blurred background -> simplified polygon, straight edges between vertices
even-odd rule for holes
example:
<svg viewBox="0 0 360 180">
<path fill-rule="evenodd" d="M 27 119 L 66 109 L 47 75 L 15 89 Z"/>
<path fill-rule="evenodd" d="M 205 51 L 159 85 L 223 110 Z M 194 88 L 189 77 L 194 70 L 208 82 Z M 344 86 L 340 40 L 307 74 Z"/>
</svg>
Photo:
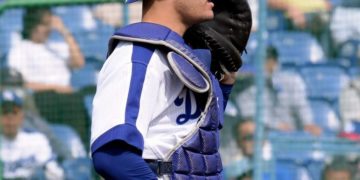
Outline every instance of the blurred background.
<svg viewBox="0 0 360 180">
<path fill-rule="evenodd" d="M 256 179 L 285 180 L 360 180 L 360 23 L 360 0 L 249 0 L 253 14 L 253 30 L 247 46 L 247 52 L 242 55 L 244 66 L 239 70 L 238 78 L 226 110 L 226 122 L 221 135 L 221 152 L 224 165 L 226 179 L 243 180 Z M 96 88 L 97 75 L 106 58 L 108 40 L 115 29 L 127 24 L 140 21 L 141 13 L 141 2 L 124 6 L 120 0 L 0 0 L 0 100 L 1 104 L 0 179 L 100 179 L 93 172 L 89 155 L 89 138 L 91 118 L 92 101 Z"/>
</svg>

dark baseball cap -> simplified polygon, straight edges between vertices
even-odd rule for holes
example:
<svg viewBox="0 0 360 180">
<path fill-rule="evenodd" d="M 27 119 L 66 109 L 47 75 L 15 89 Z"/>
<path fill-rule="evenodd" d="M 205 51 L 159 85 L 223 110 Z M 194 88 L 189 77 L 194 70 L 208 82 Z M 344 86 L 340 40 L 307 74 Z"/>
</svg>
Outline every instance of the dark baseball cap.
<svg viewBox="0 0 360 180">
<path fill-rule="evenodd" d="M 126 5 L 127 4 L 132 3 L 137 1 L 139 0 L 125 0 Z"/>
<path fill-rule="evenodd" d="M 1 91 L 0 94 L 0 103 L 2 107 L 6 105 L 15 105 L 19 107 L 22 107 L 23 105 L 23 101 L 18 95 L 17 96 L 15 92 L 8 90 L 4 90 L 6 91 Z"/>
</svg>

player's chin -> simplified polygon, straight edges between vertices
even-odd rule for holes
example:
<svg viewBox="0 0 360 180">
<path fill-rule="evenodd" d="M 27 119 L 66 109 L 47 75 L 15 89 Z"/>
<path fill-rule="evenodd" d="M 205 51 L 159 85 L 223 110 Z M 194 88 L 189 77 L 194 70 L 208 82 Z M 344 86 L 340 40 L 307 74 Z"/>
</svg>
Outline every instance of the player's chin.
<svg viewBox="0 0 360 180">
<path fill-rule="evenodd" d="M 212 20 L 214 17 L 214 12 L 211 10 L 204 12 L 202 19 L 204 21 Z"/>
<path fill-rule="evenodd" d="M 201 13 L 203 14 L 199 14 L 195 17 L 193 17 L 193 24 L 196 24 L 211 20 L 214 18 L 214 13 L 212 11 L 209 11 L 205 12 Z"/>
</svg>

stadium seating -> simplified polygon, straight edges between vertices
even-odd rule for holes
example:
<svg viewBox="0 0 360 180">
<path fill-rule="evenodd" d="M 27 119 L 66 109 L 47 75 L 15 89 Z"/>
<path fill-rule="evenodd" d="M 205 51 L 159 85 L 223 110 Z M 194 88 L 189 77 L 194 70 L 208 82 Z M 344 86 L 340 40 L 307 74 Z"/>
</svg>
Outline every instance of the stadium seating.
<svg viewBox="0 0 360 180">
<path fill-rule="evenodd" d="M 307 88 L 307 94 L 309 98 L 319 98 L 335 102 L 337 101 L 342 88 L 346 86 L 349 82 L 349 78 L 345 68 L 337 64 L 324 63 L 326 64 L 308 64 L 301 67 L 299 71 L 303 78 L 306 84 Z"/>
<path fill-rule="evenodd" d="M 329 0 L 333 8 L 334 8 L 341 5 L 343 0 Z"/>
<path fill-rule="evenodd" d="M 288 26 L 287 27 L 287 22 L 283 12 L 282 11 L 270 10 L 269 9 L 267 16 L 267 24 L 266 22 L 268 32 L 272 32 L 281 31 L 285 30 Z"/>
<path fill-rule="evenodd" d="M 21 37 L 22 24 L 22 20 L 23 10 L 19 9 L 12 9 L 4 11 L 1 15 L 0 13 L 0 37 L 1 41 L 0 45 L 0 56 L 2 55 L 1 54 L 5 54 L 9 51 L 10 47 L 19 41 Z"/>
<path fill-rule="evenodd" d="M 92 104 L 94 97 L 94 95 L 88 95 L 84 97 L 84 102 L 87 113 L 89 116 L 90 118 L 92 114 Z"/>
<path fill-rule="evenodd" d="M 311 99 L 310 101 L 310 105 L 312 110 L 313 116 L 313 118 L 316 124 L 320 126 L 325 132 L 326 133 L 334 134 L 340 130 L 340 121 L 338 116 L 336 112 L 330 103 L 326 101 L 322 100 Z"/>
<path fill-rule="evenodd" d="M 92 14 L 91 9 L 91 7 L 83 5 L 79 5 L 75 6 L 62 6 L 56 7 L 52 9 L 54 13 L 55 14 L 61 18 L 66 26 L 68 27 L 71 32 L 80 32 L 86 30 L 91 31 L 96 30 L 97 26 L 95 19 Z"/>
<path fill-rule="evenodd" d="M 72 73 L 71 80 L 71 84 L 74 89 L 81 89 L 90 86 L 96 86 L 98 72 L 99 72 L 102 66 L 103 62 L 103 61 L 96 59 L 98 58 L 88 57 L 90 58 L 86 58 L 86 62 L 85 66 L 79 69 L 73 70 Z"/>
<path fill-rule="evenodd" d="M 114 27 L 105 24 L 99 20 L 93 17 L 91 10 L 89 6 L 72 6 L 70 7 L 60 7 L 54 8 L 54 13 L 61 17 L 64 23 L 69 29 L 73 34 L 80 47 L 82 51 L 86 57 L 95 57 L 100 59 L 105 60 L 106 57 L 108 41 L 114 31 Z M 62 41 L 62 37 L 55 32 L 53 32 L 51 38 L 52 41 Z M 82 22 L 80 23 L 73 23 L 75 22 Z"/>
<path fill-rule="evenodd" d="M 348 71 L 349 74 L 352 79 L 357 78 L 359 78 L 360 76 L 360 67 L 358 66 L 354 66 L 356 67 L 350 67 Z"/>
<path fill-rule="evenodd" d="M 255 56 L 257 51 L 258 44 L 257 39 L 258 37 L 257 33 L 252 33 L 249 38 L 248 43 L 246 47 L 246 54 L 245 51 L 242 55 L 242 59 L 244 64 L 254 64 L 256 56 L 255 58 Z"/>
<path fill-rule="evenodd" d="M 256 54 L 258 46 L 258 37 L 257 33 L 251 33 L 249 38 L 248 43 L 246 47 L 246 52 L 243 53 L 241 57 L 242 57 L 243 64 L 241 68 L 239 70 L 240 73 L 245 74 L 255 74 L 256 71 L 255 66 L 256 58 Z"/>
<path fill-rule="evenodd" d="M 75 132 L 75 130 L 70 127 L 66 125 L 57 124 L 53 124 L 52 123 L 51 128 L 53 132 L 57 137 L 62 137 L 58 139 L 62 141 L 62 144 L 64 144 L 67 146 L 71 153 L 71 157 L 74 159 L 78 158 L 82 158 L 86 156 L 85 149 L 83 144 L 80 139 L 79 135 Z"/>
<path fill-rule="evenodd" d="M 64 161 L 62 165 L 63 168 L 65 173 L 65 179 L 68 180 L 89 180 L 93 179 L 92 176 L 92 164 L 90 159 L 88 158 L 76 158 L 78 159 L 73 159 Z"/>
<path fill-rule="evenodd" d="M 360 134 L 360 122 L 356 121 L 355 121 L 352 123 L 354 127 L 354 132 L 358 134 Z"/>
<path fill-rule="evenodd" d="M 280 31 L 270 34 L 269 40 L 269 44 L 275 47 L 279 54 L 279 62 L 282 64 L 289 64 L 302 65 L 311 62 L 313 63 L 324 62 L 325 56 L 324 58 L 324 53 L 322 48 L 315 38 L 310 35 L 310 34 L 303 32 Z"/>
<path fill-rule="evenodd" d="M 81 141 L 79 135 L 70 127 L 66 125 L 56 124 L 51 124 L 51 128 L 54 134 L 62 141 L 62 144 L 66 145 L 70 152 L 71 153 L 70 158 L 64 160 L 61 164 L 64 170 L 65 178 L 63 179 L 72 180 L 87 180 L 92 179 L 92 169 L 91 160 L 87 156 L 84 146 Z"/>
<path fill-rule="evenodd" d="M 3 55 L 0 54 L 0 68 L 4 68 L 7 67 L 7 61 L 6 57 L 7 57 L 5 54 Z"/>
<path fill-rule="evenodd" d="M 104 60 L 106 59 L 107 50 L 108 46 L 108 42 L 111 36 L 114 32 L 114 28 L 99 22 L 99 26 L 96 31 L 84 31 L 73 34 L 78 43 L 82 51 L 86 57 L 95 57 Z"/>
<path fill-rule="evenodd" d="M 339 55 L 341 58 L 345 58 L 345 59 L 349 60 L 352 66 L 360 65 L 359 58 L 360 60 L 360 40 L 348 40 L 350 41 L 346 41 L 341 47 Z"/>
<path fill-rule="evenodd" d="M 287 180 L 295 178 L 293 177 L 298 177 L 298 171 L 299 169 L 297 165 L 293 160 L 279 159 L 276 162 L 276 179 L 279 180 Z"/>
</svg>

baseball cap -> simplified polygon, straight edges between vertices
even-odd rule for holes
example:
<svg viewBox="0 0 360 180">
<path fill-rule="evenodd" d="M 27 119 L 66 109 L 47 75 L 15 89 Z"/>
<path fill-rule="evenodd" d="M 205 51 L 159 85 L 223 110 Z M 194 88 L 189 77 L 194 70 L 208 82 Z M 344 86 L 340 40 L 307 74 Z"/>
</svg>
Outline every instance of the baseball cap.
<svg viewBox="0 0 360 180">
<path fill-rule="evenodd" d="M 125 0 L 125 3 L 130 4 L 128 3 L 132 3 L 137 1 L 139 0 Z"/>
<path fill-rule="evenodd" d="M 13 104 L 17 106 L 22 107 L 23 103 L 22 99 L 18 96 L 17 96 L 15 92 L 8 90 L 4 90 L 6 91 L 1 91 L 0 96 L 0 102 L 1 106 L 5 105 L 6 104 Z"/>
</svg>

